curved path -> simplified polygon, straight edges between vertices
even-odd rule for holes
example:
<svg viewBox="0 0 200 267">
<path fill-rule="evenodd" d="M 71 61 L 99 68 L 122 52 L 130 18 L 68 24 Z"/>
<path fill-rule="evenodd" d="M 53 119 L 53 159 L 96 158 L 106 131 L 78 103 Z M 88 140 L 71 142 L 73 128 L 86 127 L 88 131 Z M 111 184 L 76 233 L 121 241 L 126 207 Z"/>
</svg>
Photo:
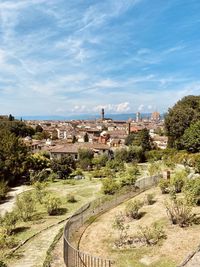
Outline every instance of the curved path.
<svg viewBox="0 0 200 267">
<path fill-rule="evenodd" d="M 16 199 L 17 195 L 22 194 L 20 193 L 33 189 L 24 185 L 20 186 L 11 188 L 10 189 L 6 197 L 5 201 L 0 204 L 0 215 L 4 215 L 7 212 L 11 212 L 14 206 Z"/>
<path fill-rule="evenodd" d="M 65 225 L 66 221 L 65 221 L 61 223 L 53 226 L 43 231 L 42 232 L 31 239 L 26 243 L 19 249 L 17 251 L 15 254 L 18 258 L 18 259 L 12 261 L 12 263 L 8 264 L 8 267 L 42 267 L 44 261 L 46 257 L 46 253 L 60 229 Z"/>
</svg>

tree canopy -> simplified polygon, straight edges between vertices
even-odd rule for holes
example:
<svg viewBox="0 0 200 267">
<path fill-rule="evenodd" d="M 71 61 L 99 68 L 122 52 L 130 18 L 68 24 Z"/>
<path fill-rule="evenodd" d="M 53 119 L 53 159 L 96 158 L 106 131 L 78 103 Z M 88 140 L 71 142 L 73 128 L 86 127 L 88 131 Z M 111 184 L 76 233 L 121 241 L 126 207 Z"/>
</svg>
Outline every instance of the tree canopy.
<svg viewBox="0 0 200 267">
<path fill-rule="evenodd" d="M 186 96 L 177 102 L 173 107 L 169 109 L 167 114 L 165 117 L 165 126 L 166 134 L 168 135 L 169 139 L 168 143 L 169 147 L 174 147 L 179 149 L 183 148 L 182 146 L 181 139 L 184 134 L 185 130 L 190 127 L 190 125 L 196 121 L 200 120 L 200 96 Z"/>
</svg>

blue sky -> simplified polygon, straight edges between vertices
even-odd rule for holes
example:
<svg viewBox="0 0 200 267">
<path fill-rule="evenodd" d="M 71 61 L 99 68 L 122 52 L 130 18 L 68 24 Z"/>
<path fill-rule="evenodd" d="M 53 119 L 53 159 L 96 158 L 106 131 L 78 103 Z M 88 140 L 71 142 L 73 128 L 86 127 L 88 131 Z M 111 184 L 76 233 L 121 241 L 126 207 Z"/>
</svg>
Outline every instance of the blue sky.
<svg viewBox="0 0 200 267">
<path fill-rule="evenodd" d="M 186 95 L 192 94 L 199 95 L 200 91 L 200 0 L 194 0 L 38 0 L 0 0 L 0 114 L 29 115 L 63 115 L 87 113 L 97 114 L 103 106 L 107 113 L 113 113 L 150 112 L 156 110 L 164 112 L 179 99 Z"/>
</svg>

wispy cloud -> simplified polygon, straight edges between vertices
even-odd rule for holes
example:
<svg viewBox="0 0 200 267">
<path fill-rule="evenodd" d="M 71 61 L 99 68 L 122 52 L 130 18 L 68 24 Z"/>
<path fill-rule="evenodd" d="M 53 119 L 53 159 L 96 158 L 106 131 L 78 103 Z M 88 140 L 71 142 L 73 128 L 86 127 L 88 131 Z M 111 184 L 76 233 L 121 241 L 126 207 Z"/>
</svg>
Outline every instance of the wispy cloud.
<svg viewBox="0 0 200 267">
<path fill-rule="evenodd" d="M 183 5 L 177 0 L 170 3 L 161 2 L 159 6 L 152 2 L 150 7 L 145 0 L 112 0 L 102 1 L 28 0 L 2 0 L 0 4 L 0 106 L 3 113 L 26 114 L 82 113 L 97 112 L 102 105 L 109 112 L 128 112 L 140 110 L 144 112 L 156 108 L 161 111 L 165 110 L 181 97 L 187 94 L 200 94 L 199 67 L 199 24 L 197 11 L 200 4 L 196 3 L 195 8 L 191 4 Z M 184 23 L 190 25 L 190 31 L 186 33 L 181 25 Z M 177 14 L 173 18 L 170 14 Z"/>
</svg>

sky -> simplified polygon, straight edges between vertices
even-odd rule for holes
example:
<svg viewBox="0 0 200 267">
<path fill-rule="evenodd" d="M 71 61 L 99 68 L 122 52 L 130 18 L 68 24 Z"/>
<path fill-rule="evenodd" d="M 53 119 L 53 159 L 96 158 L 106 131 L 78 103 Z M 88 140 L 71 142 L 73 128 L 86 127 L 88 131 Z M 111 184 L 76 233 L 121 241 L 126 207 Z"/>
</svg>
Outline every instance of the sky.
<svg viewBox="0 0 200 267">
<path fill-rule="evenodd" d="M 155 111 L 165 112 L 178 100 L 187 95 L 200 95 L 200 0 L 195 0 L 0 0 L 0 114 L 13 114 L 18 116 L 29 115 L 57 115 L 84 114 L 98 114 L 103 107 L 106 113 L 116 113 L 149 112 Z"/>
</svg>

